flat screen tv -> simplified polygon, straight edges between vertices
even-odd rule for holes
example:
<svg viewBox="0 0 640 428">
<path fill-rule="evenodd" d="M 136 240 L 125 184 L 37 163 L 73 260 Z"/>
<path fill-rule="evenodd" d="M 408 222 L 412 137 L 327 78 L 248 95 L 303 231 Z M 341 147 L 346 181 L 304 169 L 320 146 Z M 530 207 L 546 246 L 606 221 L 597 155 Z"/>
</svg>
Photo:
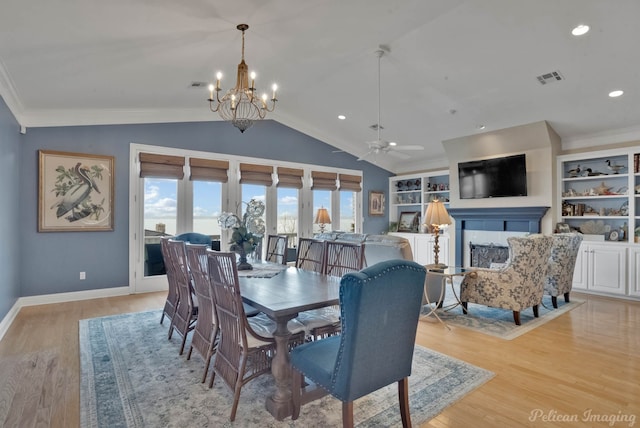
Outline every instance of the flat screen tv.
<svg viewBox="0 0 640 428">
<path fill-rule="evenodd" d="M 526 163 L 525 154 L 511 156 L 458 163 L 458 171 L 460 199 L 472 199 L 517 196 L 527 196 Z"/>
</svg>

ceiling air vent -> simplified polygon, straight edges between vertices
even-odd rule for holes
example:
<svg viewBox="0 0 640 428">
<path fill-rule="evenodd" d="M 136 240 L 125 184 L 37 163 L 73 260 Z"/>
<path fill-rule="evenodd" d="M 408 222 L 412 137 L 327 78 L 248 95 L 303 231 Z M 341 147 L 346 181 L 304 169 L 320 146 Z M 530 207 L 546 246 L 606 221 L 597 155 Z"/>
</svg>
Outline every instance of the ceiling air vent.
<svg viewBox="0 0 640 428">
<path fill-rule="evenodd" d="M 206 82 L 201 82 L 193 81 L 189 86 L 189 87 L 194 88 L 204 88 L 208 86 L 208 83 Z"/>
<path fill-rule="evenodd" d="M 538 76 L 537 77 L 538 82 L 543 85 L 559 81 L 564 80 L 564 78 L 560 73 L 559 71 L 555 71 L 548 73 Z"/>
</svg>

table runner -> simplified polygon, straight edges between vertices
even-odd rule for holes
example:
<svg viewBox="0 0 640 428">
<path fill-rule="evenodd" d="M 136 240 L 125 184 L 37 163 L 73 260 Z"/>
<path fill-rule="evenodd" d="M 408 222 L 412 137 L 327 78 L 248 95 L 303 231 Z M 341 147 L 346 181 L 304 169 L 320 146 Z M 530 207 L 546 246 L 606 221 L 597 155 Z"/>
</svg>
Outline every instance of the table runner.
<svg viewBox="0 0 640 428">
<path fill-rule="evenodd" d="M 269 278 L 273 277 L 277 275 L 288 267 L 287 265 L 278 264 L 272 263 L 254 264 L 252 270 L 242 270 L 238 271 L 238 277 L 259 278 Z"/>
</svg>

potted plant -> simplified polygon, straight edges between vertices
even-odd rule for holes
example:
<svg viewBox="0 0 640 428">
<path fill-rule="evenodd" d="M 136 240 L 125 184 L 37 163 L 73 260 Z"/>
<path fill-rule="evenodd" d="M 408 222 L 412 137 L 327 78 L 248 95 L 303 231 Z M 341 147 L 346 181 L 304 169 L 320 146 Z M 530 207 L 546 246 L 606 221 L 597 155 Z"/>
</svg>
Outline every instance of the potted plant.
<svg viewBox="0 0 640 428">
<path fill-rule="evenodd" d="M 223 212 L 220 216 L 218 221 L 222 229 L 233 229 L 230 243 L 230 250 L 240 254 L 237 270 L 249 270 L 253 269 L 252 265 L 247 262 L 247 254 L 256 250 L 265 232 L 265 226 L 264 221 L 261 216 L 264 214 L 265 206 L 263 202 L 252 198 L 247 204 L 247 208 L 241 219 L 237 214 Z"/>
</svg>

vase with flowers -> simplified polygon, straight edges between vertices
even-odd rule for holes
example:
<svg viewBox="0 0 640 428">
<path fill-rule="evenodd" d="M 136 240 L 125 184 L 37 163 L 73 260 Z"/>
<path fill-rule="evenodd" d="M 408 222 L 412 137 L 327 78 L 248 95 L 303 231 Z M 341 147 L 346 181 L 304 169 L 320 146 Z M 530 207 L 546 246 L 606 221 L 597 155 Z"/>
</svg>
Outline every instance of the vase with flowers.
<svg viewBox="0 0 640 428">
<path fill-rule="evenodd" d="M 242 202 L 247 205 L 246 212 L 241 216 L 233 213 L 223 212 L 220 216 L 218 220 L 220 227 L 226 230 L 233 229 L 230 242 L 230 250 L 239 254 L 238 270 L 249 270 L 253 269 L 252 265 L 247 261 L 247 255 L 255 251 L 261 241 L 265 231 L 265 224 L 262 216 L 265 210 L 265 206 L 263 202 L 252 198 L 248 203 Z"/>
</svg>

